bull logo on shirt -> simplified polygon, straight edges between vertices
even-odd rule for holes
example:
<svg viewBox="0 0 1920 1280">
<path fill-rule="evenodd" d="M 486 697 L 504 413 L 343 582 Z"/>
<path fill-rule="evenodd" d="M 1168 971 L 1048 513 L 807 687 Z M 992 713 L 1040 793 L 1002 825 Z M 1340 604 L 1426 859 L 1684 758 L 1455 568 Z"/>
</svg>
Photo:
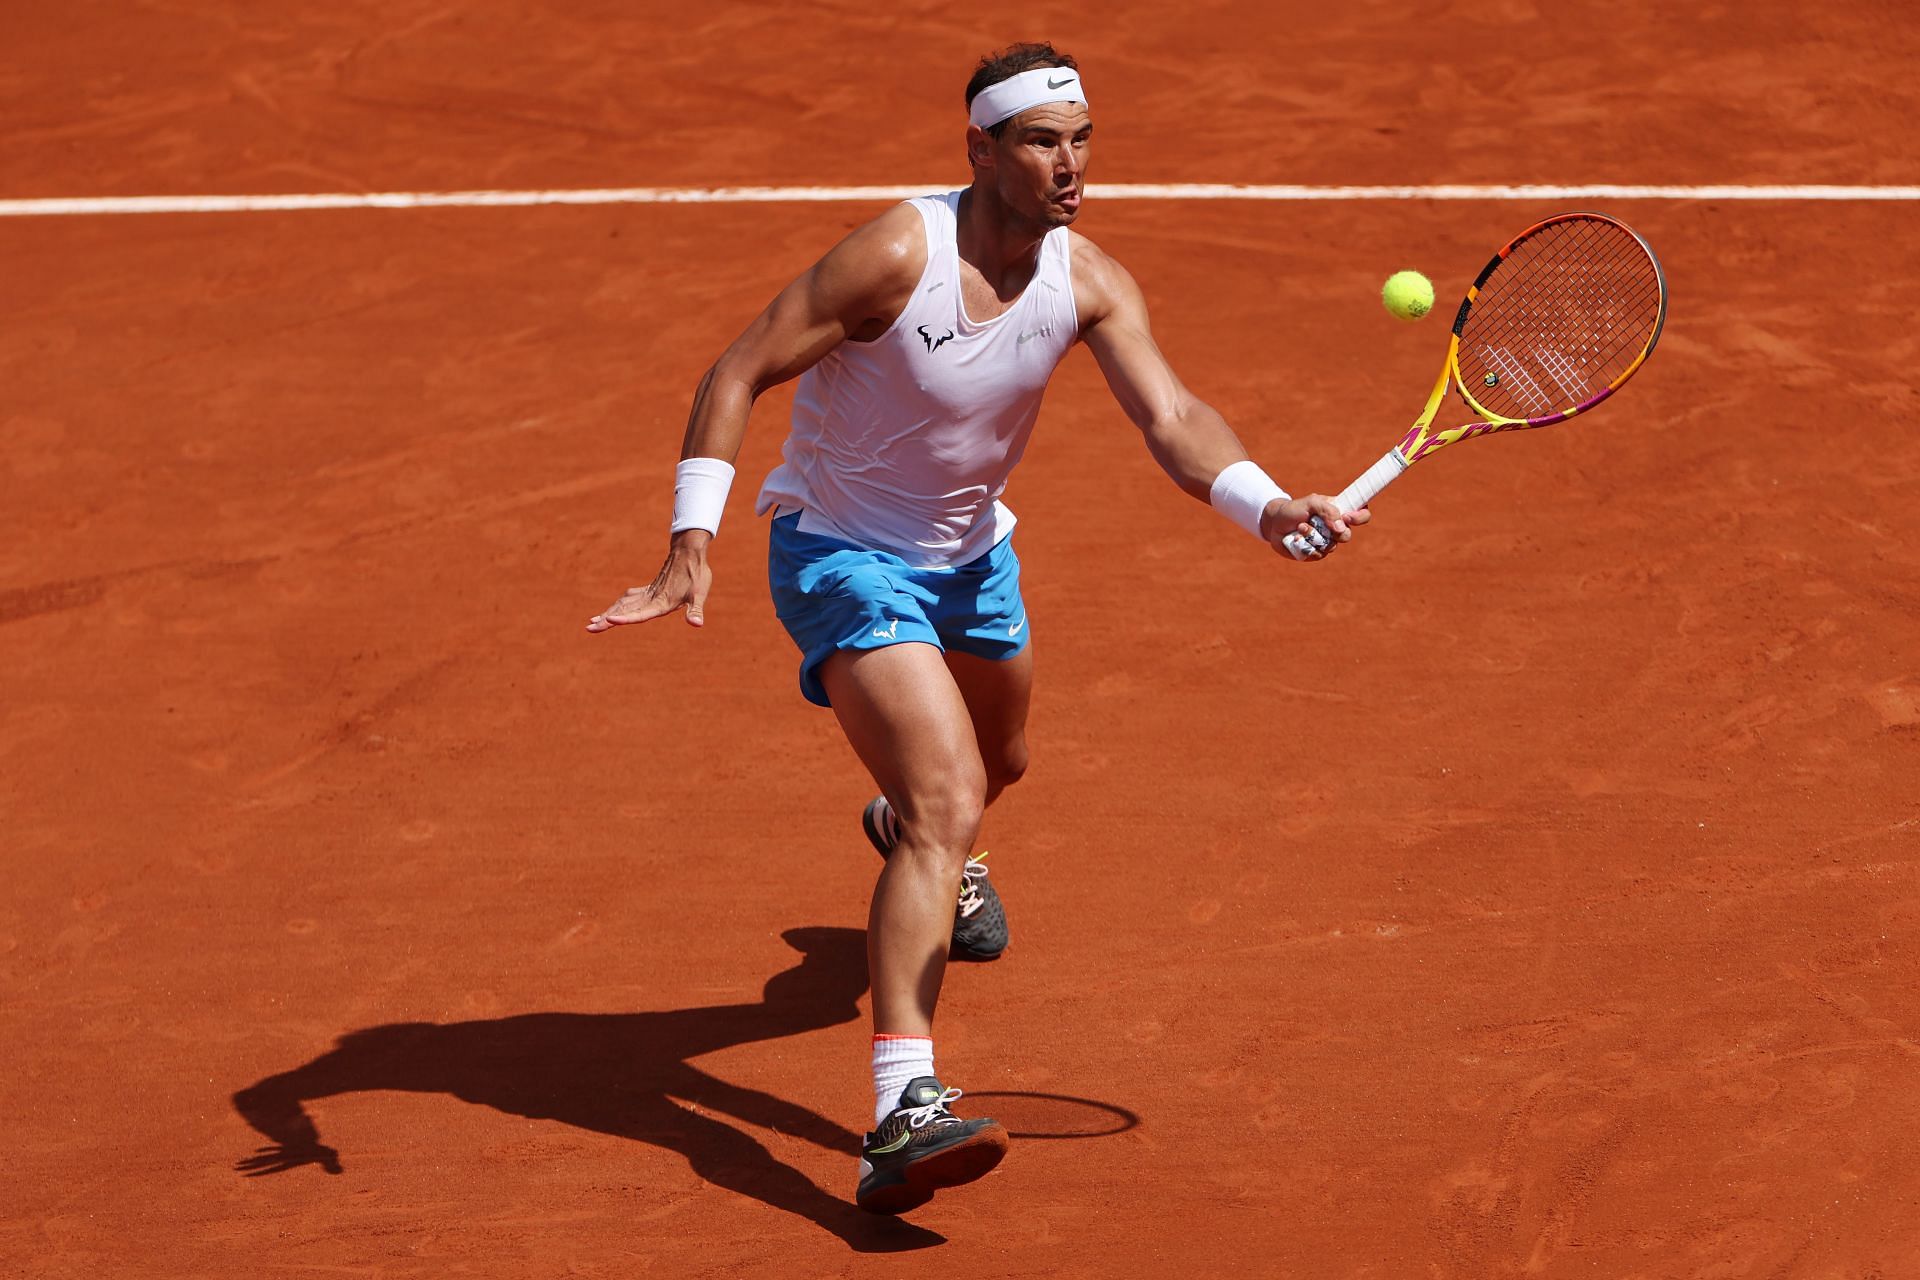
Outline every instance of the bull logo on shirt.
<svg viewBox="0 0 1920 1280">
<path fill-rule="evenodd" d="M 928 325 L 918 326 L 918 332 L 925 342 L 929 353 L 937 351 L 940 346 L 954 337 L 953 331 L 949 328 L 942 336 L 936 337 L 930 332 Z"/>
</svg>

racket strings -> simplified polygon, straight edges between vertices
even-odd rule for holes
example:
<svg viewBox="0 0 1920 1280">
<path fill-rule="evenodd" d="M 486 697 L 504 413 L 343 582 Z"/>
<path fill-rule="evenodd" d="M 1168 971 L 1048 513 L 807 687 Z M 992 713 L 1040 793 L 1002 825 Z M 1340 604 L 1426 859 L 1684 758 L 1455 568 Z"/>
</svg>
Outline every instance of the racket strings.
<svg viewBox="0 0 1920 1280">
<path fill-rule="evenodd" d="M 1552 222 L 1513 247 L 1478 292 L 1460 337 L 1457 367 L 1463 386 L 1483 407 L 1504 418 L 1527 419 L 1565 411 L 1614 385 L 1629 371 L 1657 333 L 1662 309 L 1662 288 L 1657 266 L 1637 238 L 1619 225 L 1592 217 Z"/>
</svg>

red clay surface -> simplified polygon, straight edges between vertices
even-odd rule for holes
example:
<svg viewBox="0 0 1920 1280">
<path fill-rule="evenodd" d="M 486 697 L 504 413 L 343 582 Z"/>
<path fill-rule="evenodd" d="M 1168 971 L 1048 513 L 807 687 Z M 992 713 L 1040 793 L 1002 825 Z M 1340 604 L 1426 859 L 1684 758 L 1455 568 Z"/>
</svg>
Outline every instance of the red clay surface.
<svg viewBox="0 0 1920 1280">
<path fill-rule="evenodd" d="M 764 529 L 735 495 L 704 633 L 672 622 L 590 639 L 583 620 L 657 565 L 685 400 L 705 364 L 782 282 L 870 209 L 827 205 L 4 220 L 0 327 L 0 790 L 9 858 L 0 904 L 0 1272 L 41 1276 L 1168 1276 L 1889 1279 L 1920 1274 L 1920 882 L 1920 521 L 1912 205 L 1617 204 L 1664 256 L 1676 301 L 1663 347 L 1633 386 L 1589 422 L 1450 449 L 1393 488 L 1361 542 L 1324 567 L 1280 563 L 1166 484 L 1080 354 L 1063 367 L 1013 490 L 1040 668 L 1032 775 L 990 815 L 986 843 L 1015 928 L 1005 961 L 951 974 L 938 1036 L 941 1069 L 1027 1136 L 990 1178 L 893 1224 L 846 1207 L 868 1095 L 860 927 L 875 865 L 856 818 L 870 790 L 828 716 L 804 704 L 763 584 Z M 959 86 L 979 50 L 1045 32 L 1082 57 L 1097 100 L 1096 180 L 1915 182 L 1916 24 L 1899 6 L 1712 8 L 1647 27 L 1630 10 L 1518 2 L 1474 7 L 1189 5 L 1072 25 L 1011 6 L 443 6 L 12 5 L 7 43 L 37 52 L 0 77 L 2 195 L 958 180 Z M 1416 265 L 1456 296 L 1495 243 L 1547 208 L 1518 204 L 1174 205 L 1093 201 L 1081 225 L 1142 278 L 1173 361 L 1290 487 L 1336 489 L 1401 434 L 1442 355 L 1442 324 L 1399 325 L 1373 299 L 1389 270 Z M 762 404 L 741 467 L 748 492 L 778 452 L 787 396 Z M 342 1172 L 255 1153 L 300 1136 L 304 1113 Z"/>
</svg>

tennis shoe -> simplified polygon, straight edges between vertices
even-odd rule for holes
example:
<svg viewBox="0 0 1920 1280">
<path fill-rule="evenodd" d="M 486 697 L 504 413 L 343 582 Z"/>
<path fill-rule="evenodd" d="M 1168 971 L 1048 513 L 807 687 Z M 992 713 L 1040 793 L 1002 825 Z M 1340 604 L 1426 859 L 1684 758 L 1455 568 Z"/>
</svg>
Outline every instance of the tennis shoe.
<svg viewBox="0 0 1920 1280">
<path fill-rule="evenodd" d="M 1002 902 L 990 879 L 985 860 L 989 854 L 984 852 L 968 857 L 959 887 L 950 950 L 951 958 L 982 962 L 998 958 L 1009 945 L 1010 934 Z M 861 821 L 868 838 L 884 859 L 898 846 L 900 831 L 898 819 L 885 796 L 876 796 L 864 809 Z"/>
<path fill-rule="evenodd" d="M 883 858 L 887 857 L 897 845 L 899 837 L 899 828 L 896 816 L 884 795 L 873 797 L 863 812 L 862 821 L 866 836 Z"/>
<path fill-rule="evenodd" d="M 988 878 L 987 851 L 969 857 L 964 869 L 952 938 L 952 953 L 959 958 L 976 961 L 990 961 L 1002 954 L 1010 940 L 1005 914 L 998 894 Z"/>
<path fill-rule="evenodd" d="M 879 1214 L 898 1214 L 924 1205 L 936 1191 L 977 1180 L 997 1166 L 1011 1144 L 1007 1129 L 991 1118 L 964 1120 L 952 1113 L 948 1106 L 962 1096 L 960 1089 L 946 1089 L 936 1077 L 916 1077 L 903 1090 L 897 1106 L 864 1138 L 855 1201 L 860 1209 Z"/>
</svg>

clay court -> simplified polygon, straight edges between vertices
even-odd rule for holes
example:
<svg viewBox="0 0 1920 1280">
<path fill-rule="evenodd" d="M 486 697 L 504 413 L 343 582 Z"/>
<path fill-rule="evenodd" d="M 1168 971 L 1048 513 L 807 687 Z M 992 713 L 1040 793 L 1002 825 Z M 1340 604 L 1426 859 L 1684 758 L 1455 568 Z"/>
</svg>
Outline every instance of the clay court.
<svg viewBox="0 0 1920 1280">
<path fill-rule="evenodd" d="M 1063 365 L 1011 489 L 1039 667 L 1030 775 L 990 813 L 984 838 L 1014 929 L 1005 959 L 950 972 L 938 1030 L 941 1071 L 1016 1133 L 999 1170 L 899 1221 L 851 1208 L 858 1131 L 869 1114 L 863 923 L 877 862 L 857 823 L 871 787 L 829 716 L 799 698 L 793 648 L 772 614 L 751 491 L 779 454 L 790 387 L 756 410 L 701 632 L 671 620 L 590 638 L 584 620 L 659 565 L 687 400 L 708 363 L 778 288 L 881 202 L 639 204 L 0 218 L 0 784 L 8 867 L 0 897 L 0 1273 L 35 1277 L 1146 1276 L 1887 1280 L 1920 1273 L 1920 454 L 1912 200 L 1605 200 L 1661 253 L 1674 300 L 1662 346 L 1629 388 L 1590 419 L 1448 449 L 1383 495 L 1362 538 L 1324 565 L 1286 564 L 1166 483 L 1083 352 Z M 1433 275 L 1447 311 L 1497 244 L 1564 200 L 1101 200 L 1103 183 L 1896 185 L 1920 182 L 1920 21 L 1902 4 L 1625 7 L 1578 3 L 1143 6 L 397 3 L 21 3 L 0 18 L 0 198 L 963 183 L 961 88 L 978 54 L 1016 38 L 1051 37 L 1086 68 L 1098 133 L 1082 230 L 1140 278 L 1172 362 L 1290 489 L 1336 492 L 1411 422 L 1445 351 L 1445 321 L 1389 318 L 1378 284 L 1402 266 Z"/>
</svg>

